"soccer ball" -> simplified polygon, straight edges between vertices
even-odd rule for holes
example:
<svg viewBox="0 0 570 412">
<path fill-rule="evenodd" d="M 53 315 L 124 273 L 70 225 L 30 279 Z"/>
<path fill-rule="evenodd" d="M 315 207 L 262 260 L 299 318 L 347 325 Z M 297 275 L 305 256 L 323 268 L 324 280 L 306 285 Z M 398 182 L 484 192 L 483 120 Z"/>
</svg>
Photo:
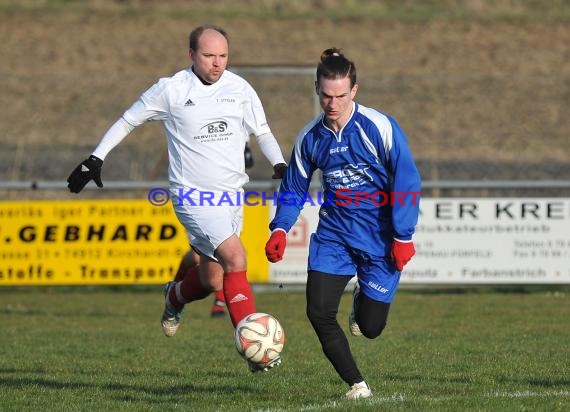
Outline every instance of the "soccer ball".
<svg viewBox="0 0 570 412">
<path fill-rule="evenodd" d="M 271 315 L 266 313 L 254 313 L 247 316 L 239 322 L 235 329 L 234 336 L 236 348 L 239 354 L 247 360 L 255 364 L 266 365 L 279 356 L 283 348 L 285 341 L 285 336 L 283 328 L 277 319 Z"/>
</svg>

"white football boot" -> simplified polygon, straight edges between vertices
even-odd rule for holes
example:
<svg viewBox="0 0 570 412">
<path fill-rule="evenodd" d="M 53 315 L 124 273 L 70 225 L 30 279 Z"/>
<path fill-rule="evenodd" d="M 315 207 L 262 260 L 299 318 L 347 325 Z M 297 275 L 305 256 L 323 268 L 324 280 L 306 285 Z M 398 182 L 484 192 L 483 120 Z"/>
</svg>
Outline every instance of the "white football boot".
<svg viewBox="0 0 570 412">
<path fill-rule="evenodd" d="M 372 393 L 369 387 L 365 381 L 361 381 L 363 382 L 356 383 L 352 385 L 350 389 L 346 394 L 346 398 L 350 399 L 354 399 L 367 398 L 372 396 Z"/>
<path fill-rule="evenodd" d="M 360 330 L 359 326 L 356 322 L 355 317 L 355 302 L 359 294 L 360 290 L 359 284 L 358 281 L 355 284 L 353 292 L 353 300 L 352 309 L 349 315 L 349 327 L 350 333 L 354 336 L 361 336 L 362 334 Z"/>
<path fill-rule="evenodd" d="M 174 307 L 170 305 L 168 297 L 171 288 L 176 285 L 176 281 L 172 281 L 167 283 L 164 289 L 165 302 L 165 306 L 161 320 L 161 325 L 164 333 L 167 337 L 171 337 L 175 335 L 180 324 L 180 320 L 182 312 L 182 310 L 178 311 Z"/>
<path fill-rule="evenodd" d="M 278 356 L 268 363 L 264 365 L 260 364 L 258 364 L 248 361 L 247 362 L 249 370 L 253 373 L 260 372 L 266 372 L 275 367 L 280 365 L 282 361 L 281 357 L 279 356 Z"/>
</svg>

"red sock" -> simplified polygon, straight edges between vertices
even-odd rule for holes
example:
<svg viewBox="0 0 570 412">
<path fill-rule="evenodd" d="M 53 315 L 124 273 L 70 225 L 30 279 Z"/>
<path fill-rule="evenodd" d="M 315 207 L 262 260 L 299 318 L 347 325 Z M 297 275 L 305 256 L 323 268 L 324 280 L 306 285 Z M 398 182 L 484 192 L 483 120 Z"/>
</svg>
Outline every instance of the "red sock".
<svg viewBox="0 0 570 412">
<path fill-rule="evenodd" d="M 175 286 L 170 289 L 169 298 L 169 303 L 178 310 L 179 310 L 187 303 L 207 297 L 212 292 L 203 286 L 200 280 L 199 271 L 199 267 L 194 267 L 186 272 L 184 279 L 180 282 L 177 282 Z"/>
<path fill-rule="evenodd" d="M 220 317 L 225 315 L 225 307 L 226 307 L 224 294 L 223 289 L 222 290 L 216 291 L 214 301 L 211 310 L 211 316 L 214 317 Z"/>
<path fill-rule="evenodd" d="M 217 302 L 225 303 L 225 299 L 224 290 L 222 289 L 220 290 L 215 292 L 215 297 L 216 305 L 222 306 Z"/>
<path fill-rule="evenodd" d="M 226 303 L 234 328 L 239 322 L 239 321 L 248 315 L 256 312 L 255 304 L 253 294 L 245 271 L 240 272 L 232 272 L 224 273 L 223 291 L 225 296 Z"/>
</svg>

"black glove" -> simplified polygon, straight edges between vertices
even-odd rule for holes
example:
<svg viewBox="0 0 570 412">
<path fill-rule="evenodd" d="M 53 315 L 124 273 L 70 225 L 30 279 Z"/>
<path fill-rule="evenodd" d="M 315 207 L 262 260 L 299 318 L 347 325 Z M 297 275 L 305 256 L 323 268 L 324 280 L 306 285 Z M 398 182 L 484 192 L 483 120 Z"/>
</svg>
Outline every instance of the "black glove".
<svg viewBox="0 0 570 412">
<path fill-rule="evenodd" d="M 101 180 L 101 172 L 103 161 L 95 156 L 92 155 L 77 166 L 70 175 L 67 180 L 69 190 L 73 193 L 79 193 L 86 185 L 90 180 L 94 180 L 98 187 L 103 187 L 103 184 Z"/>
<path fill-rule="evenodd" d="M 244 154 L 245 168 L 248 169 L 252 168 L 254 164 L 253 153 L 252 155 L 251 149 L 250 149 L 248 144 L 245 145 Z"/>
<path fill-rule="evenodd" d="M 274 173 L 272 177 L 272 179 L 282 179 L 282 178 L 286 171 L 287 167 L 288 166 L 284 163 L 279 163 L 273 166 Z"/>
</svg>

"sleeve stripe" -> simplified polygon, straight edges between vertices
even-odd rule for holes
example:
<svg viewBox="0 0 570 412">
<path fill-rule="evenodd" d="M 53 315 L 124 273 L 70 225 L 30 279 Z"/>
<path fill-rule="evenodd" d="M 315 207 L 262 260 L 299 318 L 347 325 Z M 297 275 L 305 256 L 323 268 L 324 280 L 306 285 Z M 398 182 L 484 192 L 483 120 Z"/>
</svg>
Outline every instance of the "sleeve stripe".
<svg viewBox="0 0 570 412">
<path fill-rule="evenodd" d="M 361 125 L 357 122 L 355 122 L 356 125 L 359 131 L 360 135 L 363 140 L 365 145 L 369 151 L 373 154 L 375 158 L 379 161 L 378 154 L 378 152 L 376 148 L 370 139 L 366 134 Z"/>
<path fill-rule="evenodd" d="M 302 151 L 302 146 L 305 139 L 309 131 L 320 121 L 321 115 L 319 115 L 304 127 L 300 132 L 297 138 L 294 148 L 296 163 L 300 173 L 303 178 L 307 179 L 308 177 L 307 171 L 305 169 L 302 161 L 303 157 L 301 153 Z"/>
<path fill-rule="evenodd" d="M 308 178 L 308 175 L 303 165 L 301 151 L 302 142 L 303 142 L 306 135 L 306 134 L 299 138 L 296 144 L 294 149 L 295 151 L 295 158 L 298 169 L 302 177 L 306 179 Z"/>
<path fill-rule="evenodd" d="M 374 124 L 378 130 L 380 135 L 386 156 L 386 160 L 389 161 L 389 153 L 392 148 L 393 144 L 393 135 L 392 126 L 387 116 L 381 113 L 363 106 L 359 104 L 359 112 Z"/>
</svg>

